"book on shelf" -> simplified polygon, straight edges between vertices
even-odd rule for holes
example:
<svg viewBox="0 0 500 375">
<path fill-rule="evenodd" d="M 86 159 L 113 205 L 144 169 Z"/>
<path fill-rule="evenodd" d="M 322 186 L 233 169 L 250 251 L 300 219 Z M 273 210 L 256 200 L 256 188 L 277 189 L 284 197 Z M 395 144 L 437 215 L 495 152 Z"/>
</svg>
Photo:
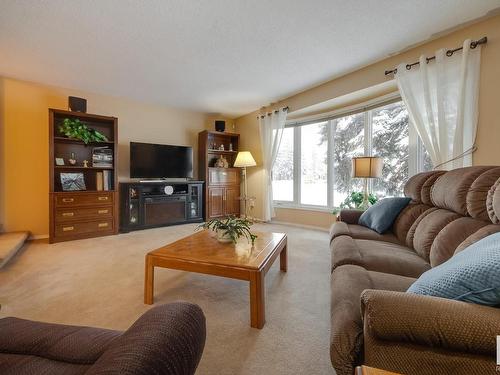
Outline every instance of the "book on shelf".
<svg viewBox="0 0 500 375">
<path fill-rule="evenodd" d="M 95 167 L 105 167 L 105 168 L 109 167 L 109 168 L 113 167 L 113 153 L 112 149 L 107 146 L 103 146 L 105 147 L 94 147 L 92 150 L 92 166 Z"/>
<path fill-rule="evenodd" d="M 112 190 L 112 187 L 111 172 L 112 171 L 106 170 L 101 172 L 99 172 L 103 174 L 103 190 L 107 191 Z"/>
<path fill-rule="evenodd" d="M 103 172 L 97 172 L 96 175 L 96 189 L 97 191 L 101 191 L 104 190 Z"/>
</svg>

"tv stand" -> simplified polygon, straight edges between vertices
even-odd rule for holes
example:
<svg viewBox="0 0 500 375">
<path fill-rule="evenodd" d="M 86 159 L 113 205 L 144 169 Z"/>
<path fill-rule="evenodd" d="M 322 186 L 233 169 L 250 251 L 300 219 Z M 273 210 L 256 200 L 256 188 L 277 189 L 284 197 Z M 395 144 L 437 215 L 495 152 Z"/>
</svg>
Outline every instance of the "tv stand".
<svg viewBox="0 0 500 375">
<path fill-rule="evenodd" d="M 170 225 L 201 222 L 203 221 L 203 181 L 180 181 L 172 182 L 161 180 L 160 181 L 132 182 L 120 183 L 120 232 L 127 232 L 135 230 L 145 229 Z M 165 189 L 168 185 L 172 189 Z M 166 191 L 172 193 L 167 195 Z"/>
</svg>

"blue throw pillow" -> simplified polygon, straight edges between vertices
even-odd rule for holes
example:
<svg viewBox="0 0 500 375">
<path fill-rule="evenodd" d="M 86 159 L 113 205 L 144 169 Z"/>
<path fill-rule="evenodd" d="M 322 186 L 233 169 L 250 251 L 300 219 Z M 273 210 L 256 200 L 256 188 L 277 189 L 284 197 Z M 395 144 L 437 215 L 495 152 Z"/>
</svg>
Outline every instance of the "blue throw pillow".
<svg viewBox="0 0 500 375">
<path fill-rule="evenodd" d="M 358 223 L 359 224 L 369 228 L 381 234 L 390 229 L 394 221 L 399 214 L 408 204 L 411 200 L 411 198 L 401 197 L 396 197 L 392 198 L 386 198 L 379 201 L 365 211 L 360 217 Z"/>
<path fill-rule="evenodd" d="M 500 305 L 500 233 L 496 233 L 482 239 L 468 247 L 440 265 L 422 274 L 409 288 L 408 292 L 457 300 L 492 306 Z"/>
</svg>

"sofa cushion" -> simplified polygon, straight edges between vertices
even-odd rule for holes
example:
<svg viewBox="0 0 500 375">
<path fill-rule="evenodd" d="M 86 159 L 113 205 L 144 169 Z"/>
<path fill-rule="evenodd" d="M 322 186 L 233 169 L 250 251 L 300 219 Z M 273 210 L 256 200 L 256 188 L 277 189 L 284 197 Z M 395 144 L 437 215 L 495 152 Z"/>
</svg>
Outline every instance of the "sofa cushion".
<svg viewBox="0 0 500 375">
<path fill-rule="evenodd" d="M 430 251 L 429 258 L 431 266 L 434 267 L 450 259 L 458 246 L 471 235 L 483 227 L 487 226 L 487 222 L 467 217 L 462 217 L 453 221 L 444 227 L 437 235 L 432 244 Z"/>
<path fill-rule="evenodd" d="M 413 247 L 420 256 L 428 262 L 430 259 L 430 250 L 435 239 L 439 232 L 447 225 L 453 221 L 461 217 L 459 214 L 445 209 L 437 209 L 428 213 L 424 213 L 424 216 L 415 229 L 413 237 Z"/>
<path fill-rule="evenodd" d="M 434 171 L 434 173 L 429 177 L 427 179 L 422 186 L 421 193 L 421 203 L 431 206 L 432 206 L 431 193 L 433 187 L 435 183 L 442 174 L 446 173 L 446 171 Z"/>
<path fill-rule="evenodd" d="M 370 271 L 359 266 L 351 265 L 345 265 L 336 268 L 332 275 L 331 282 L 331 343 L 330 350 L 331 362 L 338 375 L 352 375 L 354 371 L 354 366 L 359 363 L 362 354 L 363 336 L 363 325 L 361 315 L 361 307 L 360 296 L 364 289 L 376 289 L 400 291 L 405 291 L 416 279 Z"/>
<path fill-rule="evenodd" d="M 332 251 L 332 270 L 340 266 L 348 264 L 361 266 L 368 270 L 393 274 L 411 277 L 418 277 L 431 266 L 412 250 L 401 245 L 391 243 L 368 240 L 360 240 L 345 236 L 340 236 L 333 240 L 331 245 Z"/>
<path fill-rule="evenodd" d="M 474 243 L 490 235 L 495 233 L 500 232 L 500 225 L 491 224 L 481 228 L 466 238 L 456 249 L 454 253 L 455 254 L 465 249 Z"/>
<path fill-rule="evenodd" d="M 434 180 L 443 172 L 439 171 L 431 171 L 427 172 L 416 174 L 409 178 L 404 187 L 404 195 L 412 199 L 416 203 L 422 203 L 422 195 L 423 189 L 427 181 L 435 176 Z"/>
<path fill-rule="evenodd" d="M 121 332 L 98 328 L 74 326 L 39 322 L 10 317 L 0 319 L 0 353 L 8 353 L 40 357 L 52 360 L 77 364 L 94 364 L 100 357 L 121 334 Z"/>
<path fill-rule="evenodd" d="M 486 204 L 488 193 L 490 189 L 500 177 L 500 167 L 496 168 L 493 168 L 481 174 L 473 183 L 469 189 L 466 197 L 467 209 L 468 213 L 471 217 L 489 222 L 490 218 L 488 215 L 487 206 Z"/>
<path fill-rule="evenodd" d="M 500 177 L 491 187 L 488 193 L 486 201 L 486 207 L 488 216 L 492 223 L 496 224 L 500 224 Z"/>
<path fill-rule="evenodd" d="M 435 207 L 431 207 L 418 216 L 417 218 L 413 223 L 408 231 L 406 238 L 406 243 L 405 243 L 407 247 L 414 249 L 414 239 L 416 230 L 421 221 L 428 215 L 432 212 L 433 212 L 439 209 Z"/>
<path fill-rule="evenodd" d="M 337 237 L 344 235 L 349 236 L 356 239 L 367 239 L 388 242 L 395 243 L 399 243 L 399 241 L 393 233 L 387 232 L 389 233 L 380 234 L 370 229 L 360 225 L 354 224 L 347 224 L 343 222 L 335 222 L 330 229 L 330 241 Z"/>
<path fill-rule="evenodd" d="M 474 167 L 459 168 L 449 171 L 439 177 L 431 189 L 431 199 L 434 206 L 450 210 L 464 216 L 468 215 L 467 206 L 467 195 L 471 186 L 480 175 L 490 169 L 492 167 Z"/>
<path fill-rule="evenodd" d="M 393 226 L 392 231 L 396 236 L 401 244 L 405 244 L 408 233 L 413 224 L 418 218 L 421 215 L 431 207 L 427 205 L 423 204 L 414 203 L 410 203 L 403 209 L 394 222 Z"/>
<path fill-rule="evenodd" d="M 81 375 L 86 374 L 91 365 L 87 365 L 63 362 L 35 356 L 36 355 L 10 354 L 0 353 L 0 374 L 5 375 L 35 374 L 52 375 Z"/>
<path fill-rule="evenodd" d="M 359 219 L 359 224 L 369 228 L 381 234 L 385 232 L 391 228 L 396 218 L 405 207 L 407 206 L 411 199 L 407 197 L 393 197 L 391 198 L 386 198 L 379 201 L 364 212 Z"/>
<path fill-rule="evenodd" d="M 463 301 L 492 306 L 500 305 L 500 233 L 496 233 L 482 239 L 460 252 L 444 263 L 426 272 L 409 288 L 408 292 Z"/>
</svg>

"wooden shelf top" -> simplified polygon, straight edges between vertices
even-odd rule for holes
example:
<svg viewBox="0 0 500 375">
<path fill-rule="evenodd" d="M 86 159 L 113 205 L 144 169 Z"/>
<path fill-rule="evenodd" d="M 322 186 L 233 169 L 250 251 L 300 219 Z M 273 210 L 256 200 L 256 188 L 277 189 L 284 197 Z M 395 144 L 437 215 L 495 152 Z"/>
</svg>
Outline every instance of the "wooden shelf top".
<svg viewBox="0 0 500 375">
<path fill-rule="evenodd" d="M 241 168 L 237 167 L 230 167 L 226 168 L 218 167 L 208 167 L 208 169 L 213 170 L 223 171 L 228 170 L 241 170 Z"/>
<path fill-rule="evenodd" d="M 54 168 L 57 169 L 72 169 L 81 170 L 79 169 L 88 170 L 112 170 L 115 168 L 113 167 L 89 167 L 77 166 L 67 165 L 63 166 L 55 165 Z"/>
<path fill-rule="evenodd" d="M 115 189 L 111 190 L 104 190 L 88 189 L 86 190 L 65 191 L 60 190 L 50 191 L 50 194 L 75 195 L 92 193 L 93 194 L 114 193 L 115 193 L 119 192 Z"/>
<path fill-rule="evenodd" d="M 215 135 L 229 136 L 234 137 L 238 137 L 241 135 L 237 133 L 226 132 L 222 132 L 207 130 L 205 130 L 200 133 L 203 133 Z"/>
<path fill-rule="evenodd" d="M 65 110 L 50 108 L 50 109 L 54 114 L 70 116 L 84 118 L 90 120 L 113 121 L 118 119 L 116 117 L 99 115 L 82 112 L 78 112 Z"/>
<path fill-rule="evenodd" d="M 92 142 L 90 142 L 87 144 L 80 140 L 64 137 L 54 137 L 54 142 L 60 142 L 67 143 L 80 144 L 88 146 L 95 146 L 102 145 L 103 147 L 106 146 L 114 145 L 114 142 L 112 141 Z"/>
<path fill-rule="evenodd" d="M 235 154 L 239 152 L 237 151 L 225 150 L 209 149 L 206 151 L 210 153 L 225 154 Z"/>
</svg>

